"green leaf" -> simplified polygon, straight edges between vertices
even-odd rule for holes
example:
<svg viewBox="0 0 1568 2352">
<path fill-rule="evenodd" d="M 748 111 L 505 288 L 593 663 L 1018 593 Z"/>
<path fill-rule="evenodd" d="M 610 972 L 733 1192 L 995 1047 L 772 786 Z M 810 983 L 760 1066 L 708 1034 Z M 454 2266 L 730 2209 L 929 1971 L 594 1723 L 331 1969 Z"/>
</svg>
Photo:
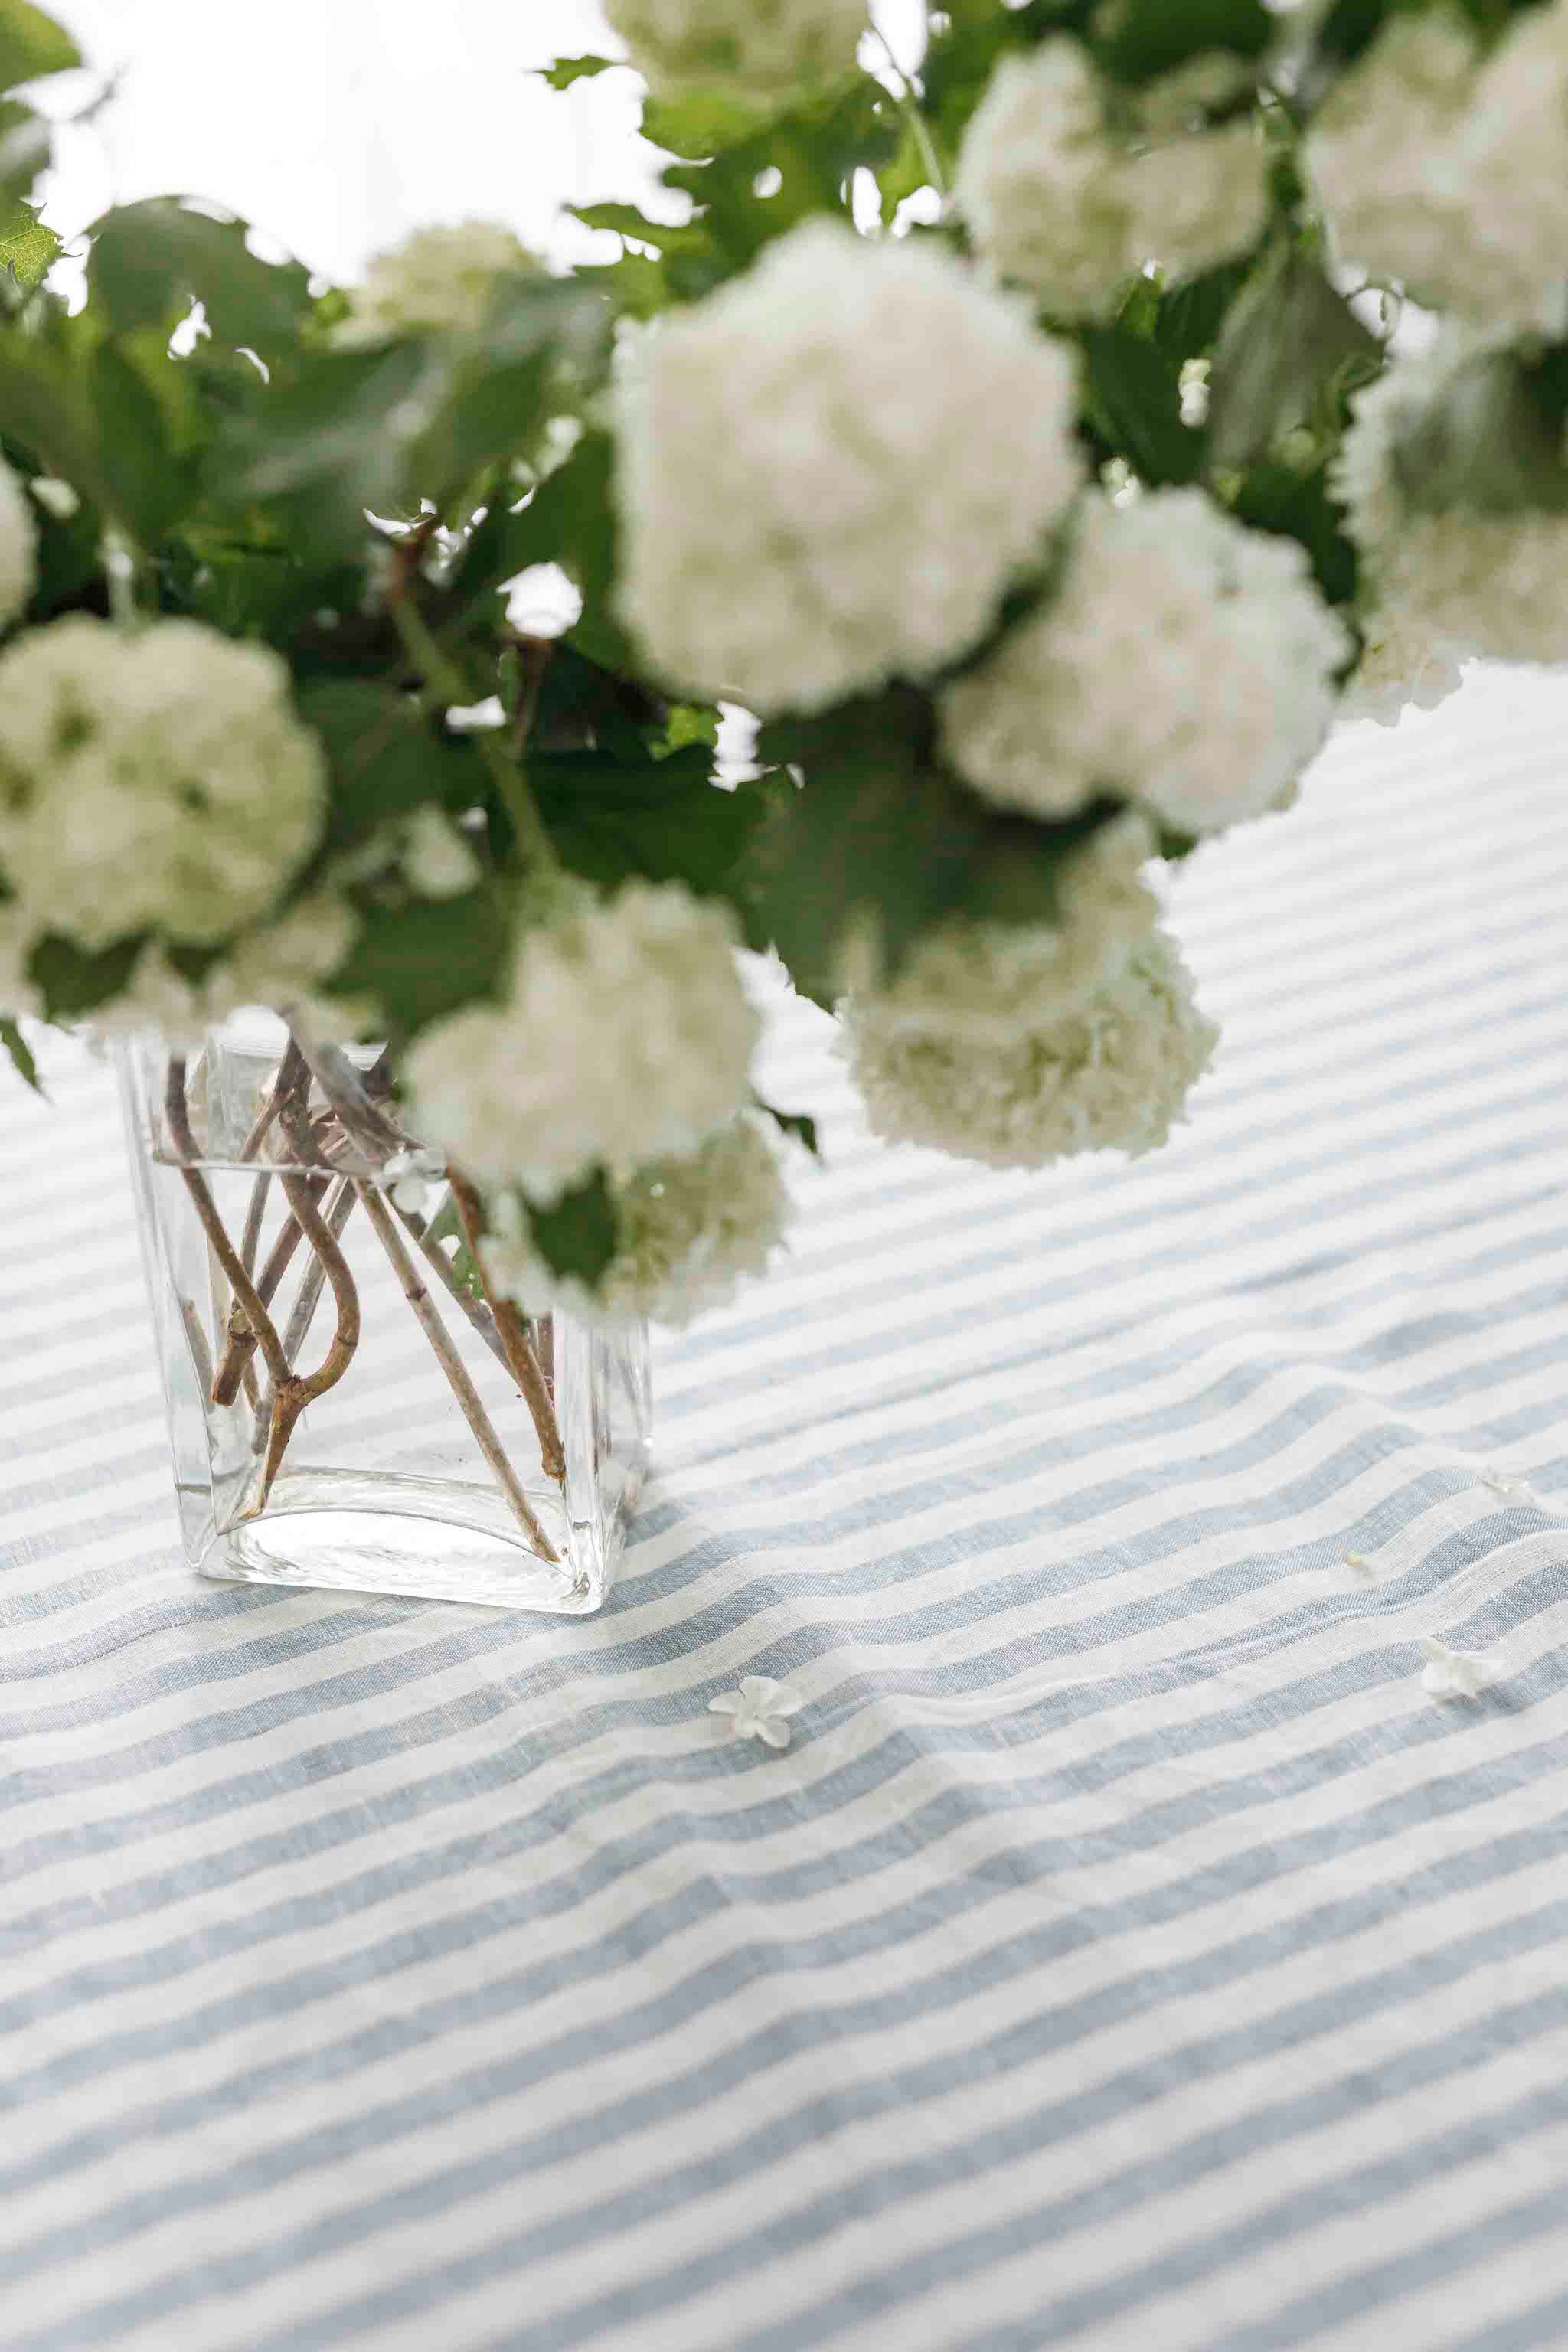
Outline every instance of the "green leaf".
<svg viewBox="0 0 1568 2352">
<path fill-rule="evenodd" d="M 1384 362 L 1383 348 L 1310 257 L 1292 246 L 1276 249 L 1239 295 L 1226 320 L 1214 358 L 1208 425 L 1213 464 L 1221 468 L 1238 467 L 1272 448 L 1286 433 L 1307 424 L 1331 430 L 1347 391 L 1378 373 Z"/>
<path fill-rule="evenodd" d="M 284 383 L 274 383 L 254 415 L 232 418 L 216 443 L 206 471 L 206 489 L 221 504 L 270 508 L 276 528 L 302 552 L 321 560 L 362 549 L 367 541 L 365 509 L 383 515 L 398 512 L 404 501 L 411 442 L 405 420 L 426 410 L 431 389 L 446 381 L 439 365 L 419 343 L 405 342 L 369 351 L 312 352 Z"/>
<path fill-rule="evenodd" d="M 22 287 L 30 288 L 38 284 L 58 254 L 64 242 L 54 230 L 42 223 L 36 207 L 20 198 L 0 205 L 0 270 L 8 270 Z"/>
<path fill-rule="evenodd" d="M 1085 331 L 1084 412 L 1088 422 L 1112 454 L 1121 456 L 1150 486 L 1192 482 L 1202 473 L 1206 447 L 1205 433 L 1183 423 L 1179 362 L 1151 341 L 1121 324 Z"/>
<path fill-rule="evenodd" d="M 395 1042 L 400 1044 L 430 1024 L 500 992 L 510 946 L 505 922 L 489 893 L 477 891 L 442 901 L 411 900 L 398 907 L 362 907 L 362 931 L 348 958 L 332 977 L 330 992 L 348 1000 L 368 995 L 374 1001 Z"/>
<path fill-rule="evenodd" d="M 1150 333 L 1161 351 L 1178 363 L 1210 355 L 1227 313 L 1251 272 L 1254 261 L 1250 256 L 1239 260 L 1222 264 L 1193 279 L 1159 294 Z"/>
<path fill-rule="evenodd" d="M 76 1020 L 113 1001 L 124 988 L 145 940 L 142 933 L 91 954 L 64 938 L 50 934 L 35 945 L 27 961 L 27 977 L 42 999 L 47 1019 L 57 1022 Z"/>
<path fill-rule="evenodd" d="M 595 430 L 584 435 L 568 461 L 546 478 L 525 505 L 509 511 L 494 507 L 476 531 L 436 614 L 439 626 L 472 616 L 508 580 L 536 564 L 557 562 L 571 576 L 584 597 L 584 613 L 571 637 L 589 658 L 609 670 L 635 667 L 630 647 L 609 607 L 616 576 L 616 525 L 611 493 L 614 450 L 609 435 Z"/>
<path fill-rule="evenodd" d="M 437 507 L 443 506 L 488 466 L 527 451 L 550 416 L 572 404 L 569 384 L 580 393 L 598 379 L 607 357 L 613 314 L 601 291 L 569 279 L 512 278 L 500 281 L 487 322 L 470 339 L 441 355 L 451 364 L 450 383 L 411 452 L 409 476 Z"/>
<path fill-rule="evenodd" d="M 802 1113 L 790 1113 L 780 1110 L 754 1092 L 752 1099 L 757 1111 L 771 1119 L 781 1131 L 799 1141 L 814 1158 L 821 1159 L 816 1122 L 811 1116 Z"/>
<path fill-rule="evenodd" d="M 1253 527 L 1295 539 L 1307 550 L 1319 586 L 1330 604 L 1349 604 L 1355 599 L 1358 573 L 1358 551 L 1342 529 L 1342 518 L 1328 494 L 1330 460 L 1326 458 L 1304 474 L 1281 462 L 1265 459 L 1250 467 L 1242 478 L 1229 503 L 1237 520 Z"/>
<path fill-rule="evenodd" d="M 84 394 L 85 361 L 79 347 L 0 327 L 0 433 L 29 453 L 35 470 L 64 478 L 88 501 L 108 513 L 114 509 L 109 474 L 100 462 L 97 434 Z M 79 322 L 57 320 L 60 338 L 70 336 Z"/>
<path fill-rule="evenodd" d="M 530 1206 L 527 1212 L 534 1244 L 559 1278 L 574 1278 L 595 1290 L 614 1258 L 617 1243 L 615 1210 L 603 1171 L 598 1171 L 549 1210 Z"/>
<path fill-rule="evenodd" d="M 1228 51 L 1249 58 L 1262 56 L 1273 40 L 1277 21 L 1260 0 L 1111 0 L 1094 18 L 1095 45 L 1100 62 L 1114 78 L 1127 83 L 1143 82 L 1207 51 Z"/>
<path fill-rule="evenodd" d="M 562 858 L 570 867 L 610 889 L 631 876 L 656 881 L 680 880 L 700 895 L 728 895 L 773 798 L 773 787 L 755 783 L 727 791 L 710 782 L 709 749 L 698 742 L 654 762 L 622 764 L 594 751 L 536 755 L 529 762 L 529 782 Z"/>
<path fill-rule="evenodd" d="M 921 936 L 952 918 L 1034 925 L 1055 918 L 1060 866 L 1114 810 L 1105 803 L 1067 825 L 1043 825 L 991 811 L 937 762 L 931 749 L 930 715 L 919 696 L 897 688 L 874 701 L 847 705 L 817 719 L 763 729 L 759 756 L 804 771 L 804 784 L 780 802 L 756 845 L 746 900 L 753 945 L 775 945 L 801 992 L 831 1007 L 868 950 L 884 981 L 893 979 Z"/>
<path fill-rule="evenodd" d="M 300 716 L 320 735 L 329 759 L 329 846 L 337 851 L 355 846 L 381 824 L 434 802 L 455 814 L 479 803 L 486 792 L 485 772 L 471 742 L 438 739 L 407 697 L 390 685 L 372 678 L 313 676 L 297 686 L 295 698 Z"/>
<path fill-rule="evenodd" d="M 28 0 L 0 0 L 0 91 L 29 80 L 78 67 L 83 62 L 79 49 L 66 31 Z"/>
<path fill-rule="evenodd" d="M 596 76 L 605 71 L 615 69 L 617 61 L 593 54 L 583 55 L 558 59 L 550 68 L 542 69 L 540 78 L 556 91 L 563 91 L 581 79 Z"/>
<path fill-rule="evenodd" d="M 89 289 L 111 331 L 123 333 L 146 326 L 172 327 L 199 299 L 213 334 L 221 342 L 254 349 L 264 358 L 292 341 L 299 319 L 310 304 L 308 272 L 299 263 L 271 264 L 259 258 L 247 247 L 247 224 L 233 215 L 216 216 L 178 197 L 158 197 L 115 208 L 92 226 Z"/>
<path fill-rule="evenodd" d="M 44 1094 L 35 1058 L 16 1019 L 0 1013 L 0 1045 L 4 1045 L 16 1071 L 26 1084 L 40 1096 Z"/>
<path fill-rule="evenodd" d="M 1435 404 L 1394 439 L 1393 467 L 1405 503 L 1417 512 L 1442 512 L 1459 508 L 1489 514 L 1568 510 L 1568 467 L 1563 463 L 1563 419 L 1548 370 L 1532 368 L 1515 353 L 1495 350 L 1478 352 L 1453 370 Z"/>
</svg>

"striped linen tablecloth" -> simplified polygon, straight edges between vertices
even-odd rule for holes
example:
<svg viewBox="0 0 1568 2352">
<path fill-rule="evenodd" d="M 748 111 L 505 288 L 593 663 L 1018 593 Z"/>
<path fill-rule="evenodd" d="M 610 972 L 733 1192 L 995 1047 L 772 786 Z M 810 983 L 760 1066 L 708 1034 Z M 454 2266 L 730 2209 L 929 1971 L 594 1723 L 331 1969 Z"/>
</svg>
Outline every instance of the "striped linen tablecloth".
<svg viewBox="0 0 1568 2352">
<path fill-rule="evenodd" d="M 1348 730 L 1313 773 L 1299 813 L 1202 853 L 1175 887 L 1175 922 L 1227 1039 L 1190 1126 L 1162 1157 L 1000 1178 L 867 1141 L 815 1015 L 780 1034 L 773 1094 L 823 1110 L 830 1156 L 781 1279 L 658 1352 L 658 1473 L 609 1611 L 587 1622 L 202 1582 L 182 1565 L 110 1080 L 68 1054 L 48 1109 L 5 1084 L 0 1137 L 0 2342 L 5 2351 L 794 2352 L 1501 2352 L 1568 2344 L 1568 820 L 1563 684 L 1495 672 L 1394 737 Z M 708 1703 L 753 1672 L 789 1680 L 804 1699 L 785 1749 L 741 1737 Z M 1447 1700 L 1423 1687 L 1423 1636 L 1485 1655 L 1487 1686 Z"/>
</svg>

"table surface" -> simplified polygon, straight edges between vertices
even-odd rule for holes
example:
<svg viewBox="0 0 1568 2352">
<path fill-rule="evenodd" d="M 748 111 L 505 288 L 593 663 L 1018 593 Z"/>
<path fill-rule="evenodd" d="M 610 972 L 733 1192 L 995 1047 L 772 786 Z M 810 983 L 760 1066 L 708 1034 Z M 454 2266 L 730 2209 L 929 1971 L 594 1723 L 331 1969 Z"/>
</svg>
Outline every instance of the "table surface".
<svg viewBox="0 0 1568 2352">
<path fill-rule="evenodd" d="M 5 2352 L 293 2352 L 350 2345 L 386 2352 L 1258 2352 L 1282 2347 L 1497 2352 L 1568 2344 L 1568 1269 L 1563 1251 L 1568 1116 L 1568 824 L 1562 683 L 1494 673 L 1393 736 L 1348 730 L 1310 779 L 1300 810 L 1201 853 L 1175 891 L 1175 921 L 1227 1040 L 1190 1125 L 1165 1155 L 1019 1178 L 873 1147 L 857 1129 L 817 1017 L 780 1035 L 774 1092 L 824 1108 L 830 1156 L 781 1277 L 658 1353 L 658 1472 L 610 1609 L 587 1622 L 203 1582 L 180 1559 L 119 1134 L 105 1072 L 68 1055 L 47 1109 L 0 1080 L 0 2338 Z M 788 1678 L 805 1700 L 785 1750 L 736 1737 L 707 1703 L 751 1672 Z M 1489 1687 L 1445 1703 L 1422 1688 L 1422 1635 L 1487 1654 Z"/>
</svg>

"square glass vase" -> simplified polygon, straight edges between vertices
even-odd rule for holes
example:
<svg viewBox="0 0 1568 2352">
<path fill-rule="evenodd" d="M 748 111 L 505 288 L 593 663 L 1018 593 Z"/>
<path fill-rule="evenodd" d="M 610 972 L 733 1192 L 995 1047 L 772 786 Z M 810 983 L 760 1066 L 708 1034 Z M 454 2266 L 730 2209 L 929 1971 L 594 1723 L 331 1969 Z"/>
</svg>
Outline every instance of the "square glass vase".
<svg viewBox="0 0 1568 2352">
<path fill-rule="evenodd" d="M 289 1129 L 265 1114 L 277 1097 L 290 1038 L 279 1020 L 259 1012 L 237 1014 L 176 1063 L 155 1040 L 121 1044 L 117 1055 L 144 1264 L 164 1389 L 184 1546 L 195 1569 L 220 1580 L 369 1591 L 573 1614 L 593 1613 L 608 1598 L 647 1463 L 651 1407 L 646 1326 L 605 1337 L 563 1316 L 501 1320 L 477 1284 L 445 1177 L 397 1178 L 347 1136 L 314 1078 L 295 1060 Z M 266 1308 L 266 1345 L 254 1339 L 235 1270 Z M 374 1054 L 355 1048 L 346 1061 L 368 1072 Z"/>
</svg>

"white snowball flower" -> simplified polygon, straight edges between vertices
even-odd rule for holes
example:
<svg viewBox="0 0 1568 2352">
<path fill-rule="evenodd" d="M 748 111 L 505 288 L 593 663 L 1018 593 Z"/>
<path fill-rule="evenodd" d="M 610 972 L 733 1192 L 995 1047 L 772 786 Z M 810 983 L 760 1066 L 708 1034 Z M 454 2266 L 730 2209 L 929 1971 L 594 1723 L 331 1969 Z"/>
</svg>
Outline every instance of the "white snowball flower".
<svg viewBox="0 0 1568 2352">
<path fill-rule="evenodd" d="M 712 1136 L 691 1156 L 662 1158 L 611 1183 L 616 1252 L 595 1287 L 556 1274 L 536 1250 L 514 1195 L 502 1195 L 491 1212 L 493 1234 L 483 1253 L 492 1283 L 531 1314 L 560 1309 L 591 1328 L 613 1330 L 640 1317 L 678 1328 L 730 1301 L 742 1284 L 763 1274 L 784 1232 L 791 1205 L 778 1151 L 757 1116 L 745 1113 Z"/>
<path fill-rule="evenodd" d="M 28 633 L 0 654 L 0 868 L 38 933 L 55 930 L 94 950 L 149 928 L 176 941 L 210 944 L 262 914 L 317 845 L 326 809 L 326 764 L 319 740 L 293 711 L 287 664 L 266 647 L 234 642 L 194 620 L 160 620 L 132 635 L 89 616 L 71 615 Z"/>
<path fill-rule="evenodd" d="M 302 898 L 275 922 L 239 936 L 230 950 L 195 982 L 181 974 L 157 941 L 149 942 L 138 957 L 122 989 L 113 1000 L 94 1009 L 86 1025 L 100 1038 L 157 1031 L 172 1045 L 192 1045 L 237 1011 L 253 1005 L 301 1016 L 311 1035 L 324 1043 L 348 1042 L 365 1034 L 378 1018 L 378 1008 L 365 1000 L 328 998 L 321 991 L 349 953 L 359 932 L 359 919 L 348 902 L 326 888 Z"/>
<path fill-rule="evenodd" d="M 538 1205 L 549 1207 L 601 1165 L 612 1171 L 694 1150 L 742 1107 L 761 1023 L 738 975 L 736 927 L 727 909 L 697 900 L 681 886 L 632 882 L 605 902 L 574 894 L 522 938 L 504 1004 L 469 1006 L 423 1032 L 404 1060 L 416 1131 L 447 1150 L 472 1180 L 494 1192 L 515 1186 Z"/>
<path fill-rule="evenodd" d="M 409 813 L 399 827 L 402 869 L 411 887 L 421 897 L 437 901 L 464 894 L 477 887 L 482 871 L 471 848 L 445 813 L 428 803 Z"/>
<path fill-rule="evenodd" d="M 1445 394 L 1458 368 L 1480 347 L 1457 336 L 1422 355 L 1401 358 L 1383 377 L 1352 398 L 1352 422 L 1335 462 L 1331 488 L 1346 510 L 1346 530 L 1362 551 L 1363 582 L 1377 625 L 1450 653 L 1552 665 L 1568 660 L 1568 604 L 1561 587 L 1568 563 L 1568 514 L 1542 508 L 1496 512 L 1458 506 L 1431 512 L 1406 506 L 1395 467 L 1399 447 Z"/>
<path fill-rule="evenodd" d="M 25 611 L 36 585 L 37 526 L 28 499 L 17 475 L 0 459 L 0 629 L 8 625 Z"/>
<path fill-rule="evenodd" d="M 617 493 L 626 537 L 619 610 L 656 667 L 687 693 L 768 711 L 815 711 L 900 674 L 928 674 L 979 639 L 1010 582 L 1032 566 L 1083 476 L 1074 437 L 1074 362 L 1063 346 L 1037 333 L 1016 300 L 986 288 L 954 257 L 912 239 L 870 244 L 835 224 L 813 219 L 772 245 L 751 271 L 649 332 L 618 386 L 620 447 Z"/>
<path fill-rule="evenodd" d="M 1106 791 L 1142 803 L 1173 826 L 1196 834 L 1213 831 L 1275 806 L 1320 746 L 1334 712 L 1333 674 L 1351 652 L 1349 635 L 1318 594 L 1304 551 L 1293 541 L 1243 527 L 1197 488 L 1159 489 L 1119 507 L 1096 492 L 1083 505 L 1057 594 L 1011 632 L 978 668 L 951 683 L 940 698 L 944 750 L 960 773 L 985 798 L 1047 818 L 1071 815 Z"/>
<path fill-rule="evenodd" d="M 856 68 L 858 42 L 868 25 L 866 0 L 605 0 L 605 17 L 628 48 L 632 63 L 656 85 L 722 81 L 738 83 L 749 93 L 782 99 L 851 75 Z"/>
<path fill-rule="evenodd" d="M 353 349 L 419 329 L 472 332 L 483 323 L 500 278 L 510 275 L 538 278 L 545 274 L 544 264 L 523 246 L 510 229 L 497 222 L 471 219 L 458 224 L 423 228 L 369 259 L 363 285 L 347 289 L 351 309 L 332 331 L 338 345 Z"/>
<path fill-rule="evenodd" d="M 1568 270 L 1562 257 L 1568 239 L 1568 0 L 1520 16 L 1489 56 L 1458 9 L 1394 16 L 1320 110 L 1306 145 L 1306 164 L 1326 209 L 1337 247 L 1349 261 L 1406 284 L 1420 300 L 1486 327 L 1562 334 L 1568 324 Z"/>
<path fill-rule="evenodd" d="M 1006 1048 L 1025 1027 L 1039 1025 L 1042 1006 L 1053 1021 L 1114 983 L 1131 954 L 1149 940 L 1160 912 L 1159 901 L 1142 877 L 1158 849 L 1153 831 L 1144 817 L 1130 811 L 1099 828 L 1060 877 L 1058 921 L 1037 926 L 952 921 L 920 940 L 892 983 L 874 997 L 878 1034 L 921 1036 L 939 1031 L 947 1040 Z"/>
<path fill-rule="evenodd" d="M 1406 709 L 1434 710 L 1462 685 L 1462 672 L 1454 656 L 1427 635 L 1406 627 L 1397 615 L 1375 610 L 1364 618 L 1362 657 L 1343 690 L 1337 716 L 1343 720 L 1363 719 L 1386 728 L 1396 726 Z"/>
<path fill-rule="evenodd" d="M 1062 318 L 1107 318 L 1146 262 L 1158 262 L 1173 279 L 1192 276 L 1252 247 L 1266 226 L 1268 207 L 1264 154 L 1251 121 L 1240 121 L 1212 131 L 1183 131 L 1135 149 L 1109 121 L 1105 89 L 1088 52 L 1071 37 L 1060 36 L 1000 60 L 965 132 L 955 177 L 955 199 L 979 249 L 1004 275 L 1034 288 L 1049 311 Z M 1164 107 L 1185 100 L 1185 89 L 1168 92 Z"/>
<path fill-rule="evenodd" d="M 884 1016 L 878 1000 L 848 1004 L 845 1015 L 850 1064 L 874 1132 L 887 1140 L 912 1142 L 998 1167 L 1039 1168 L 1069 1154 L 1105 1148 L 1139 1155 L 1165 1142 L 1173 1124 L 1184 1116 L 1185 1097 L 1208 1064 L 1219 1034 L 1193 1001 L 1190 977 L 1173 943 L 1157 930 L 1130 955 L 1111 984 L 1063 1013 L 1047 992 L 1032 1016 L 1016 1012 L 1008 1041 L 977 1045 L 969 1025 L 970 1006 L 957 1005 L 921 1031 Z"/>
</svg>

